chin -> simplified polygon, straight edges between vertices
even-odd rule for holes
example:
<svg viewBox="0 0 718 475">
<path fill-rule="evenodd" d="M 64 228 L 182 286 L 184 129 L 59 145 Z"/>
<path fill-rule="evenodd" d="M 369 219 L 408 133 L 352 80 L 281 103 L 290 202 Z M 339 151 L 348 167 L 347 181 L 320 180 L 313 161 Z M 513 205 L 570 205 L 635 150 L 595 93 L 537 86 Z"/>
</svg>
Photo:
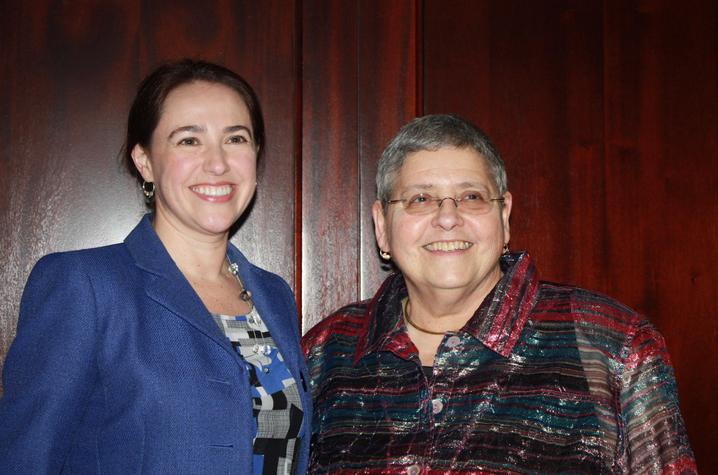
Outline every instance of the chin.
<svg viewBox="0 0 718 475">
<path fill-rule="evenodd" d="M 236 220 L 226 219 L 217 219 L 215 220 L 200 222 L 200 227 L 210 234 L 223 234 L 229 231 L 232 226 Z"/>
<path fill-rule="evenodd" d="M 458 289 L 466 287 L 469 285 L 470 279 L 463 276 L 445 276 L 429 279 L 432 287 L 443 289 Z"/>
</svg>

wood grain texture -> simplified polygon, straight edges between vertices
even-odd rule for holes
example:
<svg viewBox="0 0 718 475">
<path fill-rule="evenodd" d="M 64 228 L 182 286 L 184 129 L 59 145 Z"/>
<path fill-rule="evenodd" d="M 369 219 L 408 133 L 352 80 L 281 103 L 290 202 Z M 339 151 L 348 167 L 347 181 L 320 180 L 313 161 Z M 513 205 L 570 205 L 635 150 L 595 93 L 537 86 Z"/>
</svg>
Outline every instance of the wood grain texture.
<svg viewBox="0 0 718 475">
<path fill-rule="evenodd" d="M 505 160 L 513 199 L 511 226 L 511 249 L 528 249 L 537 261 L 543 277 L 593 287 L 600 282 L 604 251 L 600 243 L 605 210 L 600 206 L 604 196 L 601 159 L 603 142 L 601 8 L 600 1 L 544 2 L 540 8 L 528 8 L 523 1 L 493 2 L 455 2 L 427 1 L 425 16 L 425 109 L 427 113 L 450 112 L 457 113 L 481 127 L 492 137 Z"/>
<path fill-rule="evenodd" d="M 665 335 L 675 366 L 685 418 L 700 467 L 707 471 L 718 465 L 713 431 L 718 413 L 714 405 L 718 392 L 718 360 L 710 351 L 718 342 L 716 269 L 718 250 L 711 242 L 718 226 L 718 206 L 715 199 L 718 181 L 717 96 L 718 21 L 715 3 L 696 1 L 680 5 L 673 2 L 567 1 L 540 2 L 529 8 L 525 2 L 443 2 L 428 0 L 425 6 L 425 112 L 457 112 L 485 128 L 496 141 L 505 158 L 514 199 L 512 222 L 512 248 L 527 248 L 537 258 L 542 277 L 572 283 L 605 292 L 646 314 Z"/>
<path fill-rule="evenodd" d="M 0 178 L 0 247 L 3 285 L 0 291 L 2 304 L 0 349 L 4 355 L 14 334 L 21 293 L 29 271 L 39 257 L 49 252 L 100 245 L 121 240 L 141 214 L 141 204 L 134 182 L 121 171 L 117 158 L 122 142 L 129 90 L 133 88 L 123 61 L 127 45 L 134 33 L 129 20 L 137 16 L 137 10 L 121 2 L 103 4 L 44 2 L 10 2 L 12 8 L 4 10 L 2 34 L 2 64 L 11 66 L 2 70 L 1 104 L 8 119 L 1 129 L 7 130 L 5 145 L 0 151 L 3 172 Z"/>
<path fill-rule="evenodd" d="M 606 221 L 610 270 L 607 291 L 646 313 L 666 337 L 677 375 L 683 413 L 701 472 L 711 474 L 718 465 L 714 429 L 718 423 L 718 360 L 714 350 L 718 345 L 718 286 L 715 272 L 718 267 L 718 200 L 718 5 L 714 2 L 693 1 L 679 4 L 667 1 L 639 2 L 608 1 L 606 5 L 605 31 L 606 133 L 605 175 L 609 178 L 606 189 L 608 212 Z"/>
<path fill-rule="evenodd" d="M 416 100 L 418 81 L 421 71 L 417 61 L 417 36 L 418 8 L 414 0 L 405 0 L 389 2 L 381 0 L 363 0 L 359 2 L 358 54 L 358 140 L 360 193 L 359 210 L 360 243 L 359 294 L 362 299 L 371 298 L 391 270 L 391 266 L 381 261 L 376 244 L 371 209 L 376 197 L 375 175 L 377 163 L 385 146 L 402 125 L 418 115 Z"/>
<path fill-rule="evenodd" d="M 381 264 L 375 243 L 370 209 L 375 197 L 374 179 L 377 161 L 385 145 L 401 125 L 416 115 L 416 2 L 406 0 L 393 2 L 364 0 L 360 1 L 303 1 L 303 76 L 302 230 L 302 291 L 303 329 L 308 329 L 339 306 L 372 295 L 388 272 Z"/>
<path fill-rule="evenodd" d="M 358 298 L 359 206 L 357 104 L 357 5 L 354 1 L 308 0 L 303 3 L 302 163 L 302 294 L 303 326 L 305 330 L 317 323 L 332 309 Z"/>
</svg>

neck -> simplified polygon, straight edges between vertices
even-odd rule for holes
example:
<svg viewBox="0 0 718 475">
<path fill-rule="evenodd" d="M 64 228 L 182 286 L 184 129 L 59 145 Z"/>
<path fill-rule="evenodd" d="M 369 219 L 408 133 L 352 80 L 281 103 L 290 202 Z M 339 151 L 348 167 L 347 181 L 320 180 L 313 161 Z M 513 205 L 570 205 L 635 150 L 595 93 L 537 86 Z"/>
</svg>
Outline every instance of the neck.
<svg viewBox="0 0 718 475">
<path fill-rule="evenodd" d="M 211 280 L 220 278 L 227 273 L 226 257 L 228 244 L 228 234 L 216 236 L 195 236 L 180 232 L 170 224 L 156 221 L 153 226 L 157 234 L 173 260 L 184 275 L 188 278 L 194 277 Z"/>
<path fill-rule="evenodd" d="M 497 275 L 485 280 L 482 284 L 469 291 L 462 289 L 447 289 L 425 288 L 414 286 L 407 280 L 408 300 L 408 311 L 405 316 L 409 315 L 408 324 L 415 329 L 426 334 L 442 335 L 450 331 L 454 332 L 459 330 L 466 324 L 489 293 L 500 279 L 502 274 Z"/>
</svg>

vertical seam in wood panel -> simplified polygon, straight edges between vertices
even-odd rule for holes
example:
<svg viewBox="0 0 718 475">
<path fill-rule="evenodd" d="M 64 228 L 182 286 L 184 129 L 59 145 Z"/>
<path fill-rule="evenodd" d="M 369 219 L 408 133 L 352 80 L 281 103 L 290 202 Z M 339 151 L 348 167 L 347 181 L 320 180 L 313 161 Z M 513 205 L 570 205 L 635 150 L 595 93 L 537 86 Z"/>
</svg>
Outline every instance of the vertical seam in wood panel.
<svg viewBox="0 0 718 475">
<path fill-rule="evenodd" d="M 303 254 L 302 250 L 303 242 L 302 236 L 303 228 L 302 200 L 303 182 L 303 168 L 302 164 L 303 156 L 303 71 L 303 0 L 296 0 L 294 12 L 294 57 L 295 67 L 294 132 L 293 150 L 294 162 L 294 251 L 294 290 L 299 320 L 300 332 L 303 333 L 303 316 L 302 307 L 303 303 L 302 292 L 302 262 Z"/>
<path fill-rule="evenodd" d="M 603 109 L 602 114 L 602 137 L 601 139 L 602 151 L 603 196 L 602 217 L 604 223 L 607 223 L 608 215 L 608 176 L 607 172 L 608 154 L 608 143 L 607 145 L 609 115 L 608 96 L 608 70 L 607 57 L 608 27 L 607 23 L 608 19 L 608 6 L 606 0 L 602 0 L 602 16 L 601 27 L 602 25 L 601 58 L 601 74 L 602 78 L 601 91 L 602 96 L 601 100 Z M 601 244 L 601 253 L 604 258 L 608 258 L 610 251 L 610 238 L 604 234 Z M 601 284 L 605 286 L 605 277 L 600 277 Z"/>
<path fill-rule="evenodd" d="M 356 70 L 355 79 L 355 110 L 356 136 L 355 141 L 356 149 L 357 171 L 355 178 L 357 183 L 357 194 L 356 217 L 357 229 L 355 246 L 358 251 L 356 256 L 355 267 L 356 284 L 355 285 L 356 292 L 354 300 L 360 301 L 363 293 L 362 284 L 362 273 L 363 251 L 362 240 L 363 236 L 362 231 L 362 174 L 363 170 L 362 163 L 362 142 L 363 130 L 360 130 L 360 95 L 359 91 L 361 68 L 361 55 L 360 46 L 362 1 L 358 1 L 356 4 L 355 16 L 356 20 L 355 29 L 355 66 Z"/>
<path fill-rule="evenodd" d="M 424 113 L 424 69 L 425 46 L 424 43 L 424 30 L 423 25 L 425 0 L 415 0 L 415 56 L 416 54 L 415 65 L 416 70 L 415 73 L 415 116 L 422 116 Z"/>
</svg>

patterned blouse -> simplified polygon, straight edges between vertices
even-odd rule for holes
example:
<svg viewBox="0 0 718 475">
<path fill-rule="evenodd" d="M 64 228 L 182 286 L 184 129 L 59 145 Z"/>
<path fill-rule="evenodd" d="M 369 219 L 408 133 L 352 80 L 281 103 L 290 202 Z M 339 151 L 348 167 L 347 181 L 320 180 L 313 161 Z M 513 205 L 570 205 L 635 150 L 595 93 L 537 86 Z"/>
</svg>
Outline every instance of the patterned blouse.
<svg viewBox="0 0 718 475">
<path fill-rule="evenodd" d="M 610 298 L 577 288 L 539 281 L 532 261 L 526 252 L 501 256 L 503 277 L 461 331 L 446 333 L 437 351 L 432 369 L 426 375 L 402 318 L 401 302 L 408 294 L 401 274 L 390 276 L 372 300 L 347 306 L 319 323 L 303 339 L 314 395 L 313 430 L 309 472 L 315 474 L 467 474 L 472 473 L 670 474 L 693 474 L 697 472 L 678 404 L 676 382 L 663 338 L 645 318 Z"/>
<path fill-rule="evenodd" d="M 254 431 L 254 439 L 253 474 L 285 474 L 290 475 L 295 473 L 295 455 L 298 451 L 300 441 L 298 437 L 302 425 L 303 410 L 295 380 L 288 370 L 278 349 L 262 319 L 254 307 L 248 315 L 235 316 L 213 315 L 215 320 L 245 362 L 248 371 L 253 399 Z"/>
</svg>

